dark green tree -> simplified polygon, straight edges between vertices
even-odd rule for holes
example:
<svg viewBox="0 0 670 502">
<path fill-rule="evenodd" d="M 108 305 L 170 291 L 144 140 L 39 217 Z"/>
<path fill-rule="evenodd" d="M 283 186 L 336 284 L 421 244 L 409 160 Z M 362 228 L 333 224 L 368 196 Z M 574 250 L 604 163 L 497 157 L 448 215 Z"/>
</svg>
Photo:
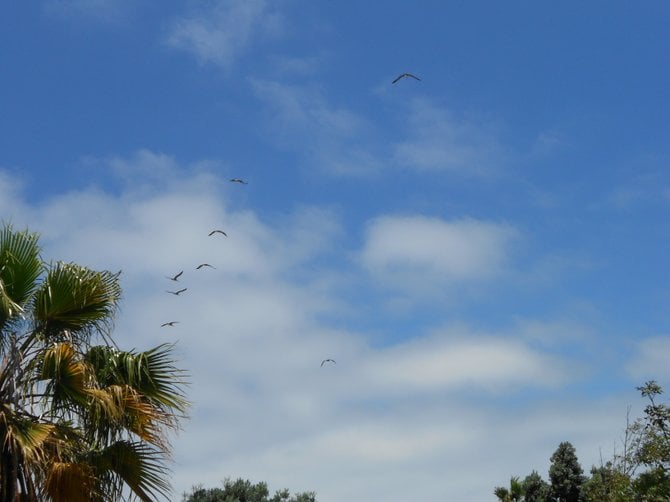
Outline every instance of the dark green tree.
<svg viewBox="0 0 670 502">
<path fill-rule="evenodd" d="M 574 446 L 568 442 L 561 442 L 551 457 L 551 463 L 549 471 L 549 476 L 551 483 L 550 497 L 552 501 L 561 502 L 577 502 L 581 500 L 581 487 L 585 480 L 582 468 L 578 460 Z"/>
<path fill-rule="evenodd" d="M 545 502 L 549 499 L 550 488 L 549 484 L 545 481 L 542 478 L 535 470 L 523 480 L 523 487 L 525 495 L 523 500 L 526 502 Z"/>
<path fill-rule="evenodd" d="M 239 478 L 234 481 L 226 479 L 223 484 L 223 488 L 212 488 L 206 489 L 201 486 L 192 487 L 191 493 L 183 493 L 182 502 L 316 502 L 316 496 L 314 492 L 304 492 L 291 495 L 288 489 L 279 490 L 271 497 L 266 483 L 262 482 L 254 484 L 250 481 Z"/>
</svg>

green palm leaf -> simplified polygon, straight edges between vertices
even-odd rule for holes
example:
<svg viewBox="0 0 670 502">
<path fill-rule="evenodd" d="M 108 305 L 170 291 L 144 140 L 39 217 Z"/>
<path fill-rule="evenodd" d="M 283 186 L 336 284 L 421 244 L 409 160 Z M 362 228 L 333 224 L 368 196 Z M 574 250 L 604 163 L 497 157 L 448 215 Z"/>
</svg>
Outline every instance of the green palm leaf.
<svg viewBox="0 0 670 502">
<path fill-rule="evenodd" d="M 128 385 L 140 393 L 144 398 L 165 411 L 185 413 L 188 407 L 183 388 L 187 385 L 187 373 L 175 367 L 175 362 L 171 355 L 174 344 L 163 344 L 145 352 L 121 351 L 108 346 L 93 346 L 86 355 L 85 359 L 93 368 L 101 385 Z"/>
<path fill-rule="evenodd" d="M 116 478 L 126 484 L 138 498 L 144 501 L 156 500 L 160 496 L 169 499 L 170 484 L 168 478 L 170 471 L 165 466 L 165 455 L 160 451 L 150 447 L 143 442 L 118 441 L 97 453 L 91 458 L 91 462 L 100 472 L 101 478 Z M 116 485 L 116 493 L 121 491 L 121 483 L 108 483 L 107 486 Z"/>
<path fill-rule="evenodd" d="M 108 444 L 131 433 L 143 440 L 149 442 L 158 447 L 166 448 L 161 426 L 165 421 L 162 414 L 131 387 L 126 385 L 113 385 L 95 391 L 83 417 L 86 431 L 94 444 L 103 445 Z"/>
<path fill-rule="evenodd" d="M 45 458 L 45 446 L 53 429 L 47 424 L 43 424 L 23 416 L 6 404 L 1 404 L 0 409 L 0 444 L 2 448 L 0 452 L 0 500 L 15 500 L 14 496 L 20 486 L 27 500 L 36 500 L 36 488 L 32 478 L 32 473 L 38 473 Z"/>
<path fill-rule="evenodd" d="M 94 271 L 78 265 L 58 262 L 48 273 L 44 282 L 36 292 L 34 308 L 35 323 L 40 331 L 49 336 L 57 336 L 67 331 L 73 336 L 82 335 L 87 339 L 94 331 L 104 336 L 108 333 L 121 296 L 121 292 L 118 279 L 120 273 L 115 274 L 107 271 Z"/>
<path fill-rule="evenodd" d="M 54 431 L 54 426 L 50 424 L 40 423 L 31 418 L 22 416 L 13 411 L 9 406 L 3 405 L 0 409 L 0 430 L 6 444 L 11 444 L 13 449 L 20 450 L 22 457 L 30 461 L 36 461 L 42 458 L 44 444 Z"/>
<path fill-rule="evenodd" d="M 0 231 L 0 329 L 8 321 L 21 314 L 24 310 L 25 304 L 36 288 L 36 282 L 43 269 L 42 263 L 39 257 L 40 249 L 37 243 L 37 235 L 26 231 L 18 232 L 13 230 L 10 225 L 5 225 Z"/>
</svg>

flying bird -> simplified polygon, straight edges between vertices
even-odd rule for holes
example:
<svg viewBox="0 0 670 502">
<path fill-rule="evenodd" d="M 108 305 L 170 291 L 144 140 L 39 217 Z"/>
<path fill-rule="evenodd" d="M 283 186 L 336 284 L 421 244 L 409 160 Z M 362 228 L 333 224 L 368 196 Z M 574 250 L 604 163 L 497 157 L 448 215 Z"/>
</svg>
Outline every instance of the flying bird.
<svg viewBox="0 0 670 502">
<path fill-rule="evenodd" d="M 186 291 L 189 288 L 185 288 L 175 291 L 165 291 L 167 292 L 177 296 L 178 295 Z"/>
<path fill-rule="evenodd" d="M 182 270 L 174 276 L 169 276 L 165 277 L 173 281 L 178 281 L 179 277 L 183 274 L 183 270 Z"/>
<path fill-rule="evenodd" d="M 398 82 L 400 80 L 407 77 L 413 78 L 418 81 L 420 81 L 422 80 L 418 77 L 410 73 L 402 73 L 392 81 L 392 84 L 394 84 Z"/>
<path fill-rule="evenodd" d="M 167 322 L 162 324 L 161 327 L 172 326 L 173 326 L 179 322 L 180 321 L 170 321 L 172 322 Z"/>
<path fill-rule="evenodd" d="M 202 263 L 196 267 L 196 270 L 198 270 L 204 267 L 215 268 L 213 269 L 217 268 L 207 263 Z"/>
<path fill-rule="evenodd" d="M 327 362 L 333 362 L 331 363 L 336 364 L 336 361 L 332 359 L 324 359 L 321 363 L 321 367 Z"/>
<path fill-rule="evenodd" d="M 217 229 L 216 230 L 212 230 L 208 235 L 209 236 L 211 236 L 217 233 L 221 234 L 227 237 L 227 235 L 224 231 Z"/>
<path fill-rule="evenodd" d="M 229 182 L 244 184 L 248 184 L 245 180 L 238 178 L 234 178 L 229 180 L 231 181 Z"/>
</svg>

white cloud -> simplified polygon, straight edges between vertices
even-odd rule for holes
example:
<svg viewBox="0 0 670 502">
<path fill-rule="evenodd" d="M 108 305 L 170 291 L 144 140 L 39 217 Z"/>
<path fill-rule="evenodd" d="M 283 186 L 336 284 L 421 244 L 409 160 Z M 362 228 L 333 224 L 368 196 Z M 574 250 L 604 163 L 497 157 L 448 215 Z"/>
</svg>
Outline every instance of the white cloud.
<svg viewBox="0 0 670 502">
<path fill-rule="evenodd" d="M 549 357 L 519 341 L 503 339 L 499 336 L 484 336 L 455 337 L 449 332 L 436 336 L 419 338 L 373 355 L 365 371 L 367 379 L 374 382 L 379 388 L 383 387 L 398 393 L 435 391 L 444 392 L 450 389 L 475 388 L 497 391 L 526 385 L 541 386 L 553 386 L 565 380 L 565 368 L 559 361 Z"/>
<path fill-rule="evenodd" d="M 213 445 L 210 462 L 201 461 L 200 479 L 208 480 L 207 486 L 217 486 L 222 471 L 235 476 L 267 481 L 271 488 L 290 487 L 294 490 L 316 490 L 319 501 L 332 502 L 344 500 L 383 500 L 393 502 L 412 500 L 485 500 L 490 497 L 494 486 L 506 483 L 511 475 L 524 476 L 536 468 L 546 479 L 550 456 L 561 441 L 570 440 L 576 447 L 584 470 L 599 462 L 599 452 L 606 456 L 611 452 L 613 438 L 617 438 L 625 422 L 625 405 L 612 401 L 576 403 L 535 403 L 531 406 L 516 405 L 513 412 L 502 411 L 493 402 L 452 398 L 427 403 L 407 401 L 398 406 L 380 407 L 366 413 L 357 412 L 340 400 L 337 405 L 350 414 L 346 418 L 329 415 L 330 410 L 316 418 L 319 427 L 307 429 L 297 437 L 286 437 L 266 447 L 239 448 L 227 453 Z M 286 416 L 274 413 L 261 422 L 268 428 Z M 219 437 L 227 444 L 239 431 L 222 429 Z M 192 474 L 180 469 L 176 476 L 192 482 Z M 263 426 L 254 422 L 258 434 L 263 434 Z M 253 426 L 242 434 L 253 437 Z"/>
<path fill-rule="evenodd" d="M 448 171 L 470 175 L 489 175 L 506 162 L 507 153 L 494 133 L 492 125 L 480 119 L 464 116 L 457 117 L 454 113 L 428 100 L 416 98 L 410 104 L 407 128 L 407 138 L 396 145 L 395 154 L 395 162 L 402 168 L 424 171 Z"/>
<path fill-rule="evenodd" d="M 195 56 L 201 64 L 211 63 L 223 67 L 230 67 L 257 38 L 270 35 L 277 32 L 281 23 L 280 18 L 269 10 L 266 0 L 219 0 L 213 6 L 176 21 L 170 31 L 167 42 L 170 46 L 187 51 Z"/>
<path fill-rule="evenodd" d="M 0 169 L 0 213 L 2 217 L 1 223 L 13 223 L 10 218 L 12 214 L 21 214 L 21 211 L 23 204 L 21 197 L 23 186 L 19 179 Z"/>
<path fill-rule="evenodd" d="M 657 380 L 670 379 L 670 366 L 667 361 L 670 361 L 670 336 L 659 336 L 648 338 L 638 342 L 633 359 L 625 366 L 631 376 L 639 381 L 646 379 L 655 379 Z"/>
<path fill-rule="evenodd" d="M 509 258 L 510 247 L 517 232 L 507 225 L 472 219 L 462 219 L 450 221 L 424 216 L 386 216 L 373 220 L 369 226 L 361 258 L 362 265 L 380 279 L 401 286 L 419 287 L 423 284 L 447 283 L 486 279 L 502 272 Z"/>
<path fill-rule="evenodd" d="M 359 500 L 483 500 L 512 474 L 524 475 L 544 463 L 561 440 L 574 438 L 583 451 L 597 456 L 597 446 L 609 447 L 621 422 L 612 403 L 579 405 L 559 391 L 579 373 L 559 355 L 534 346 L 534 338 L 491 330 L 483 335 L 461 327 L 403 334 L 404 343 L 378 346 L 369 332 L 334 328 L 322 318 L 333 318 L 350 299 L 342 298 L 333 275 L 345 282 L 351 270 L 328 270 L 329 242 L 342 231 L 338 216 L 319 208 L 299 207 L 281 221 L 280 230 L 250 210 L 236 206 L 229 195 L 236 188 L 211 172 L 211 161 L 185 166 L 170 156 L 146 150 L 129 157 L 88 161 L 112 168 L 121 176 L 120 188 L 113 193 L 94 187 L 54 196 L 36 205 L 25 204 L 16 180 L 0 173 L 0 210 L 16 225 L 42 233 L 45 259 L 67 259 L 97 268 L 123 269 L 124 300 L 114 335 L 121 346 L 141 348 L 176 340 L 181 364 L 191 372 L 192 417 L 175 441 L 174 484 L 178 493 L 199 482 L 212 487 L 228 476 L 267 481 L 272 489 L 316 490 L 320 501 Z M 500 272 L 509 256 L 508 245 L 516 232 L 506 226 L 474 220 L 442 220 L 422 217 L 386 218 L 373 221 L 366 246 L 368 265 L 383 273 L 396 266 L 462 282 L 483 279 Z M 175 285 L 164 277 L 184 269 L 180 283 L 188 292 L 178 298 L 164 292 Z M 206 236 L 212 227 L 224 227 L 229 238 Z M 196 271 L 195 266 L 205 260 L 218 268 Z M 442 253 L 414 249 L 438 244 Z M 167 319 L 181 321 L 173 328 L 160 328 Z M 337 364 L 319 367 L 325 357 L 337 359 Z M 397 234 L 415 245 L 399 246 Z M 541 392 L 543 402 L 539 402 L 526 391 Z M 362 312 L 369 306 L 347 305 Z M 446 471 L 452 480 L 443 482 Z"/>
</svg>

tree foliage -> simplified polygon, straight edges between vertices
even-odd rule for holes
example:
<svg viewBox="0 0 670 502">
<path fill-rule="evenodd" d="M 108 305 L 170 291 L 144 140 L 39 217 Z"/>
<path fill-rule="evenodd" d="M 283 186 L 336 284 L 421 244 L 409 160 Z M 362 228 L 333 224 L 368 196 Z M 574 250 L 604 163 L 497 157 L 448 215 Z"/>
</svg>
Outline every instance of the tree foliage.
<svg viewBox="0 0 670 502">
<path fill-rule="evenodd" d="M 610 460 L 606 463 L 598 467 L 593 466 L 591 470 L 591 474 L 590 478 L 586 480 L 582 487 L 582 491 L 584 500 L 591 501 L 614 502 L 623 502 L 634 500 L 630 476 L 626 474 L 614 464 Z"/>
<path fill-rule="evenodd" d="M 550 488 L 549 484 L 545 481 L 542 478 L 536 471 L 532 471 L 523 481 L 524 497 L 523 501 L 530 502 L 543 502 L 547 500 L 549 496 Z"/>
<path fill-rule="evenodd" d="M 608 502 L 670 502 L 670 407 L 666 404 L 658 402 L 664 390 L 656 381 L 649 381 L 637 388 L 648 402 L 643 415 L 632 423 L 628 419 L 621 450 L 613 455 L 611 459 L 591 468 L 589 476 L 584 476 L 574 448 L 569 442 L 562 442 L 552 456 L 549 472 L 550 485 L 535 471 L 526 477 L 517 488 L 519 478 L 513 477 L 509 487 L 495 487 L 494 494 L 502 501 L 548 502 L 569 501 Z"/>
<path fill-rule="evenodd" d="M 509 488 L 505 487 L 495 487 L 494 492 L 499 501 L 504 502 L 514 502 L 522 500 L 524 493 L 524 488 L 518 477 L 513 476 L 510 480 Z"/>
<path fill-rule="evenodd" d="M 111 501 L 132 495 L 144 501 L 169 496 L 168 458 L 170 453 L 169 432 L 176 429 L 188 406 L 184 393 L 185 373 L 174 366 L 171 345 L 162 345 L 144 352 L 119 350 L 113 342 L 111 331 L 121 295 L 118 273 L 92 270 L 73 263 L 44 263 L 41 258 L 37 235 L 5 225 L 0 231 L 0 501 Z"/>
<path fill-rule="evenodd" d="M 266 483 L 262 482 L 254 484 L 250 481 L 239 478 L 234 481 L 227 479 L 223 482 L 223 488 L 212 488 L 206 489 L 201 486 L 197 486 L 192 489 L 191 493 L 183 493 L 182 502 L 316 502 L 316 496 L 314 492 L 304 492 L 293 495 L 291 495 L 288 489 L 279 490 L 271 497 Z"/>
<path fill-rule="evenodd" d="M 552 499 L 558 502 L 578 502 L 581 498 L 581 487 L 585 480 L 582 468 L 578 460 L 574 446 L 568 442 L 562 442 L 550 458 L 551 464 L 549 470 L 550 486 L 550 495 Z"/>
</svg>

